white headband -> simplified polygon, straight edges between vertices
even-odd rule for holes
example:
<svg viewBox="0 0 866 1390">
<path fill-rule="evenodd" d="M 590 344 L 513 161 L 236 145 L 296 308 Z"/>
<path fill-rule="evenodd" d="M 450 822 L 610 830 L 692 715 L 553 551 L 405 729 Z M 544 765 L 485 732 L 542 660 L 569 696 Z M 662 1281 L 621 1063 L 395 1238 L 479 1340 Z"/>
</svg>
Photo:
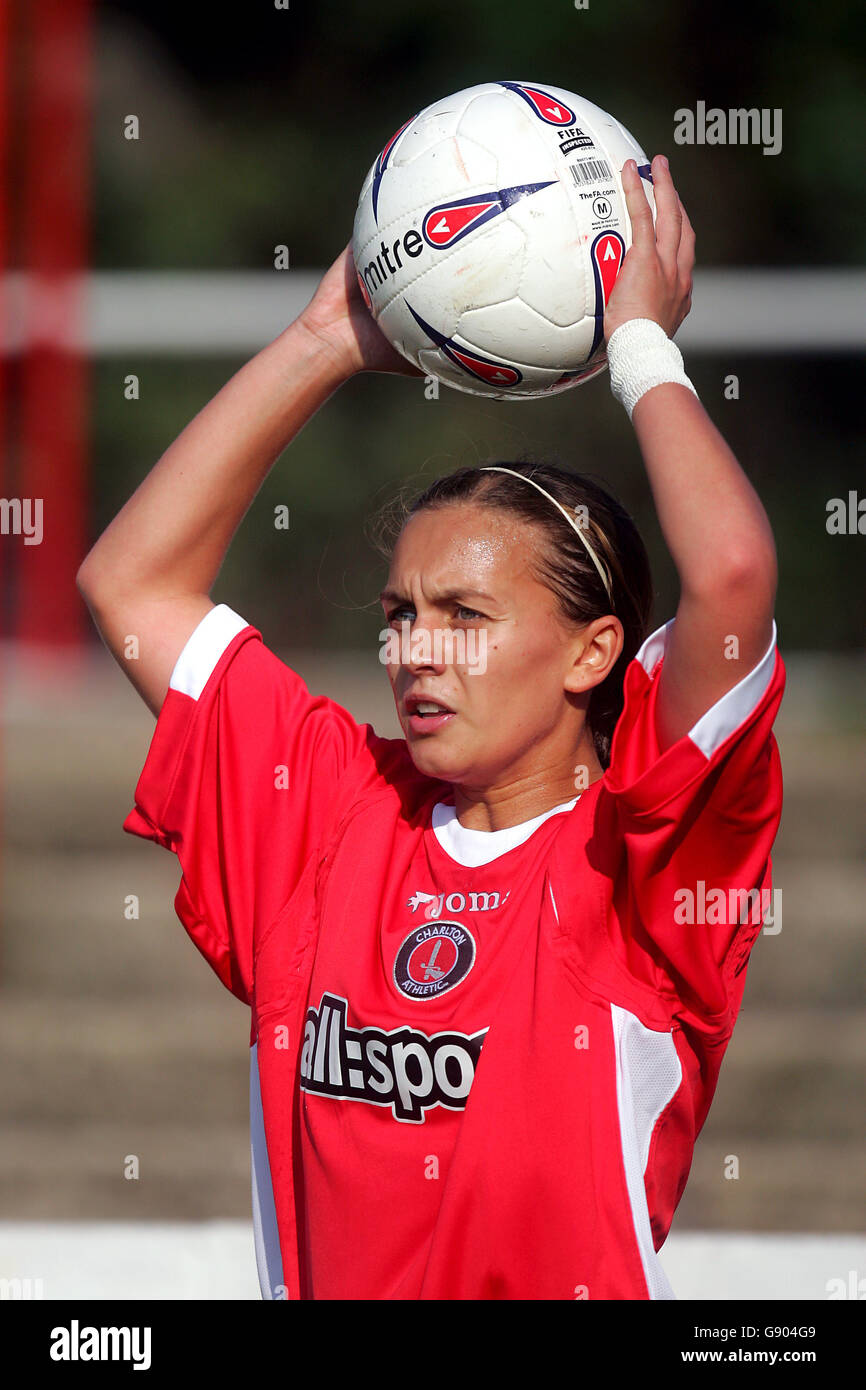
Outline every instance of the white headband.
<svg viewBox="0 0 866 1390">
<path fill-rule="evenodd" d="M 545 495 L 559 510 L 579 536 L 595 566 L 604 585 L 608 598 L 612 601 L 611 585 L 610 580 L 598 558 L 583 529 L 569 511 L 555 498 L 533 479 L 524 474 L 502 466 L 489 466 L 482 466 L 481 471 L 499 471 L 510 474 L 532 485 Z"/>
</svg>

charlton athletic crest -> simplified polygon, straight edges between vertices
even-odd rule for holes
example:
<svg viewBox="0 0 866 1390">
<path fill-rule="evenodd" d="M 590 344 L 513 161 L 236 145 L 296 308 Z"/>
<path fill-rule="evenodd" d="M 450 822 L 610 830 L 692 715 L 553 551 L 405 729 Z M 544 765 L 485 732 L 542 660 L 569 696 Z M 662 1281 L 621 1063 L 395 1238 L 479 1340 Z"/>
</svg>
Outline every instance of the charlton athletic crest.
<svg viewBox="0 0 866 1390">
<path fill-rule="evenodd" d="M 395 959 L 394 978 L 396 986 L 405 997 L 416 1000 L 423 1000 L 436 997 L 452 989 L 464 979 L 474 964 L 476 949 L 474 939 L 460 923 L 444 920 L 426 923 L 413 930 L 404 940 Z"/>
</svg>

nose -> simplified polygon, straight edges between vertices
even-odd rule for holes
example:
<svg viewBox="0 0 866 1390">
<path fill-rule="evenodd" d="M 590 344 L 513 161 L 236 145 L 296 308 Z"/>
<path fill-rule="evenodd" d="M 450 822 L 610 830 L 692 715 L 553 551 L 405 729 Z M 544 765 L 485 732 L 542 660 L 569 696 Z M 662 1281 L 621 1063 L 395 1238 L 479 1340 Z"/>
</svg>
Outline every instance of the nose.
<svg viewBox="0 0 866 1390">
<path fill-rule="evenodd" d="M 442 627 L 437 624 L 435 613 L 424 618 L 419 614 L 412 623 L 407 619 L 401 624 L 400 641 L 400 666 L 412 675 L 427 672 L 442 673 L 446 668 L 445 652 L 446 648 Z"/>
</svg>

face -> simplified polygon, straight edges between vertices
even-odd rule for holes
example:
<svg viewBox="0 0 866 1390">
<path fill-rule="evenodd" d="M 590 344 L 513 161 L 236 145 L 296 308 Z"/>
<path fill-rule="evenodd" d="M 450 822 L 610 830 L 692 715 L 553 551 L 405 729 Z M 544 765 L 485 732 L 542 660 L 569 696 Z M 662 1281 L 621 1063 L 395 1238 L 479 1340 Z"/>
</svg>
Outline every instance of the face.
<svg viewBox="0 0 866 1390">
<path fill-rule="evenodd" d="M 562 621 L 554 594 L 534 576 L 530 565 L 542 542 L 540 530 L 511 515 L 468 502 L 422 510 L 407 521 L 395 547 L 382 602 L 388 628 L 387 667 L 402 728 L 415 765 L 426 775 L 476 788 L 503 786 L 570 767 L 583 733 L 590 690 L 609 673 L 621 649 L 622 630 L 617 618 L 600 618 L 582 628 Z M 426 700 L 437 704 L 441 711 L 424 713 Z"/>
</svg>

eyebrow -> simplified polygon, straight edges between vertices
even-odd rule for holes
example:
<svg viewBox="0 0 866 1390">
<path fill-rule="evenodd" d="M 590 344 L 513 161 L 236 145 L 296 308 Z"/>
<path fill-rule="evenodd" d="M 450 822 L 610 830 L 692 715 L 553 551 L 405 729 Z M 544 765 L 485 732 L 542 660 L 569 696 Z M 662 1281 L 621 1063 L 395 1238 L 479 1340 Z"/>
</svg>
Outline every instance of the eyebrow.
<svg viewBox="0 0 866 1390">
<path fill-rule="evenodd" d="M 431 599 L 433 603 L 441 603 L 460 598 L 480 598 L 487 601 L 496 602 L 494 596 L 484 591 L 471 588 L 455 587 L 441 591 Z M 382 603 L 390 600 L 401 601 L 409 601 L 406 595 L 397 590 L 385 587 L 380 593 L 379 598 Z"/>
</svg>

